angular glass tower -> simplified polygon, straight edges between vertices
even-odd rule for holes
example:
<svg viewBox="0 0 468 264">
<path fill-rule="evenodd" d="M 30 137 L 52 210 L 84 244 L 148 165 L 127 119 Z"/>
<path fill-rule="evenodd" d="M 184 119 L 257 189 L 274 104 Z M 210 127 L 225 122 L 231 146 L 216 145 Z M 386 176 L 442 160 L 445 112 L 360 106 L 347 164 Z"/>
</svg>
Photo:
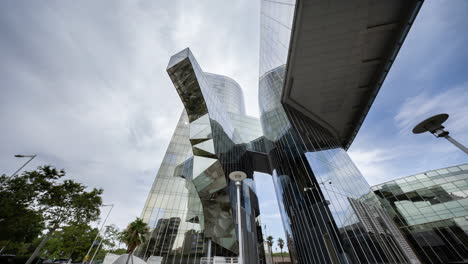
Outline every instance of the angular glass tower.
<svg viewBox="0 0 468 264">
<path fill-rule="evenodd" d="M 380 184 L 371 188 L 378 197 L 382 205 L 387 211 L 413 247 L 423 263 L 462 263 L 468 261 L 468 164 L 461 165 L 429 171 Z"/>
<path fill-rule="evenodd" d="M 171 57 L 167 70 L 182 101 L 185 109 L 182 113 L 143 210 L 142 219 L 149 224 L 151 231 L 147 242 L 139 248 L 137 254 L 146 260 L 151 257 L 159 259 L 164 263 L 200 263 L 201 257 L 228 256 L 237 256 L 238 250 L 236 210 L 237 203 L 235 185 L 228 178 L 229 173 L 238 170 L 246 172 L 249 178 L 244 180 L 241 205 L 244 231 L 244 252 L 246 263 L 258 263 L 264 258 L 260 225 L 258 220 L 259 212 L 258 202 L 253 181 L 253 169 L 250 152 L 262 150 L 261 127 L 258 119 L 245 115 L 244 99 L 240 86 L 232 79 L 224 76 L 203 72 L 188 48 Z"/>
</svg>

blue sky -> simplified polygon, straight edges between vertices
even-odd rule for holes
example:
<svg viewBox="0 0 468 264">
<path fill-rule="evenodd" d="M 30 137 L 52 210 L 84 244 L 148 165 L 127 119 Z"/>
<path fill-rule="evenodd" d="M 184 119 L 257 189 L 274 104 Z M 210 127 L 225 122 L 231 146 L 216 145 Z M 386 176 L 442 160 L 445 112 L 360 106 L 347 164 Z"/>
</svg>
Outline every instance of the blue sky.
<svg viewBox="0 0 468 264">
<path fill-rule="evenodd" d="M 2 92 L 0 99 L 0 117 L 3 127 L 0 143 L 0 173 L 11 174 L 24 161 L 12 158 L 16 153 L 39 154 L 29 167 L 50 164 L 66 169 L 70 177 L 84 182 L 91 187 L 105 188 L 104 201 L 116 205 L 109 221 L 123 227 L 140 213 L 178 118 L 182 105 L 165 71 L 170 56 L 189 46 L 204 70 L 233 77 L 243 87 L 248 114 L 258 116 L 257 94 L 259 35 L 259 2 L 250 0 L 228 1 L 148 1 L 46 1 L 0 1 L 0 80 Z M 468 0 L 430 0 L 425 3 L 397 59 L 349 152 L 351 156 L 371 185 L 427 170 L 468 162 L 466 156 L 445 141 L 428 134 L 414 135 L 410 131 L 414 124 L 430 115 L 445 112 L 452 115 L 446 124 L 453 137 L 468 145 L 468 15 Z M 263 223 L 268 225 L 267 233 L 276 237 L 284 237 L 273 187 L 268 175 L 257 176 Z"/>
<path fill-rule="evenodd" d="M 429 134 L 413 135 L 411 131 L 414 125 L 432 115 L 445 112 L 451 116 L 446 123 L 446 128 L 450 131 L 452 136 L 462 142 L 468 143 L 468 30 L 466 30 L 468 5 L 468 1 L 426 1 L 401 50 L 354 143 L 350 149 L 349 153 L 368 181 L 372 184 L 432 169 L 468 162 L 467 156 L 443 139 L 437 139 Z"/>
</svg>

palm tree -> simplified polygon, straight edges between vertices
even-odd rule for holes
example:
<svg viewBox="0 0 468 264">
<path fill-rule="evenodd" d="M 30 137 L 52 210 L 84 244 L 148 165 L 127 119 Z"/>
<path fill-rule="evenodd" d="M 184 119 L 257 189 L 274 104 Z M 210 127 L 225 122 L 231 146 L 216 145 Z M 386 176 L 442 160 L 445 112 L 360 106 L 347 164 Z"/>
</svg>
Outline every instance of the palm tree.
<svg viewBox="0 0 468 264">
<path fill-rule="evenodd" d="M 280 248 L 281 253 L 282 261 L 284 264 L 283 253 L 282 255 L 282 250 L 284 246 L 284 240 L 282 238 L 278 238 L 277 243 Z"/>
<path fill-rule="evenodd" d="M 148 225 L 141 219 L 139 218 L 135 218 L 137 219 L 130 223 L 124 231 L 122 231 L 121 235 L 121 239 L 127 246 L 127 250 L 128 256 L 126 264 L 127 263 L 128 264 L 129 260 L 133 253 L 136 248 L 140 245 L 144 243 L 145 237 L 145 236 L 149 231 Z"/>
<path fill-rule="evenodd" d="M 271 236 L 269 236 L 266 238 L 267 244 L 270 250 L 270 254 L 272 263 L 273 263 L 273 256 L 272 247 L 274 242 L 274 238 Z"/>
</svg>

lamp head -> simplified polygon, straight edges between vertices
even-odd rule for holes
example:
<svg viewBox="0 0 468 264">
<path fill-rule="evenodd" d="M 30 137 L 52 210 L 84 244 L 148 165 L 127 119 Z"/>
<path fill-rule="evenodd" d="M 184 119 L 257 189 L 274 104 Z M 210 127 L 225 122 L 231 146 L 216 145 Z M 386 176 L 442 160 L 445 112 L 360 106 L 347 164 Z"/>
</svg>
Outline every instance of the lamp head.
<svg viewBox="0 0 468 264">
<path fill-rule="evenodd" d="M 229 174 L 229 178 L 234 181 L 236 182 L 240 182 L 247 178 L 247 177 L 246 173 L 245 173 L 241 171 L 234 171 Z"/>
<path fill-rule="evenodd" d="M 14 155 L 14 157 L 21 158 L 26 158 L 24 157 L 31 158 L 37 156 L 35 155 L 25 155 L 18 154 Z"/>
<path fill-rule="evenodd" d="M 448 119 L 449 115 L 444 113 L 443 114 L 439 114 L 431 117 L 421 122 L 413 128 L 412 133 L 417 134 L 423 133 L 428 131 L 432 133 L 433 133 L 438 130 L 445 128 L 441 125 Z"/>
</svg>

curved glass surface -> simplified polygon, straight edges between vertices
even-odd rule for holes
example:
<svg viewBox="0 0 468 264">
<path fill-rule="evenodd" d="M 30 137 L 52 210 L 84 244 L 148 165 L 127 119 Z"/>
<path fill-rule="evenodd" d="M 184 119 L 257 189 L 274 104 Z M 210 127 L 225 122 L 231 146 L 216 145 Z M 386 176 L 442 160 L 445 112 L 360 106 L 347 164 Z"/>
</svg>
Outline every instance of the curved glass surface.
<svg viewBox="0 0 468 264">
<path fill-rule="evenodd" d="M 245 115 L 245 108 L 243 94 L 242 90 L 239 84 L 235 81 L 229 77 L 205 72 L 205 77 L 209 82 L 212 88 L 216 94 L 218 98 L 223 104 L 227 112 L 238 114 Z"/>
</svg>

